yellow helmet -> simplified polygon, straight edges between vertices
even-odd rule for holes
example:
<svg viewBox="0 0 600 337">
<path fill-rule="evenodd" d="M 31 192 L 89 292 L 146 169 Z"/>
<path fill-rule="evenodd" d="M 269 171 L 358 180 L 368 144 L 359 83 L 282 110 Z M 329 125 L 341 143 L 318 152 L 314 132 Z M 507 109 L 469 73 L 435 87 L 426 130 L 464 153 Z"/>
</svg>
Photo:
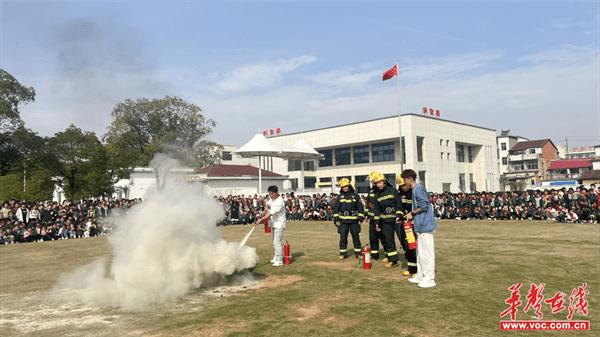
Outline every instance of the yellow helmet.
<svg viewBox="0 0 600 337">
<path fill-rule="evenodd" d="M 349 186 L 350 184 L 350 180 L 347 178 L 344 178 L 340 179 L 338 183 L 339 183 L 340 187 L 342 187 Z"/>
<path fill-rule="evenodd" d="M 378 182 L 379 181 L 385 180 L 385 176 L 381 173 L 376 171 L 372 172 L 371 173 L 369 176 L 370 181 L 374 183 Z"/>
<path fill-rule="evenodd" d="M 404 179 L 402 178 L 400 173 L 397 173 L 396 176 L 396 182 L 398 186 L 401 186 L 405 184 Z"/>
</svg>

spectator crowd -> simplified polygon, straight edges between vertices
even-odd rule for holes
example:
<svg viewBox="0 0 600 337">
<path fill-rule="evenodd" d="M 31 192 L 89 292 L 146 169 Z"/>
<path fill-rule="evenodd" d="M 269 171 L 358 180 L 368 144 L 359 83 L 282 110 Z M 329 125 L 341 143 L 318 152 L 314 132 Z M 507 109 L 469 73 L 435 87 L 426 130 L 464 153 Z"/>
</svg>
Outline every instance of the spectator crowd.
<svg viewBox="0 0 600 337">
<path fill-rule="evenodd" d="M 109 220 L 111 215 L 120 215 L 140 200 L 118 200 L 110 198 L 103 198 L 94 200 L 84 200 L 74 203 L 68 201 L 61 203 L 49 201 L 23 201 L 11 200 L 3 202 L 0 211 L 0 244 L 4 244 L 79 238 L 105 235 L 110 232 L 112 225 Z"/>
<path fill-rule="evenodd" d="M 569 189 L 519 192 L 431 193 L 430 200 L 436 217 L 440 219 L 473 220 L 549 220 L 565 223 L 577 223 L 584 222 L 597 223 L 600 218 L 600 189 L 593 185 L 589 188 L 580 187 Z M 39 202 L 11 200 L 3 202 L 0 211 L 0 244 L 92 237 L 109 233 L 112 229 L 111 216 L 121 214 L 141 200 L 102 198 L 93 200 L 84 200 L 75 203 L 69 202 L 60 203 L 49 201 Z M 336 197 L 335 193 L 323 194 L 301 195 L 290 193 L 284 195 L 287 219 L 291 221 L 333 221 L 333 205 Z M 221 224 L 253 224 L 265 211 L 266 197 L 257 195 L 216 197 L 223 208 L 226 216 Z M 364 194 L 363 202 L 367 203 Z"/>
<path fill-rule="evenodd" d="M 593 222 L 597 223 L 600 218 L 600 190 L 593 184 L 590 188 L 579 187 L 575 188 L 555 190 L 512 192 L 498 192 L 452 193 L 430 194 L 430 200 L 434 208 L 434 215 L 440 219 L 477 220 L 550 220 L 566 223 Z M 287 219 L 297 221 L 333 221 L 333 211 L 332 206 L 336 198 L 336 194 L 295 195 L 290 193 L 283 196 L 286 204 Z M 235 196 L 219 197 L 218 201 L 224 208 L 226 216 L 223 224 L 244 224 L 253 223 L 264 211 L 265 198 L 257 195 L 242 196 Z M 362 202 L 366 204 L 365 195 Z"/>
</svg>

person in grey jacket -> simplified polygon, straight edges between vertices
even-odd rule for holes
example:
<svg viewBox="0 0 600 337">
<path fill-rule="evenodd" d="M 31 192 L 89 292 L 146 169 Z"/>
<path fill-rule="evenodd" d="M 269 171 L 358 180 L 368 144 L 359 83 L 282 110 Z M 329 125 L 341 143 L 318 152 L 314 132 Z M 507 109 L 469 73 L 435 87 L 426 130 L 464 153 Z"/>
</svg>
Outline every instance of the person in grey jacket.
<svg viewBox="0 0 600 337">
<path fill-rule="evenodd" d="M 417 274 L 407 281 L 418 284 L 419 288 L 430 288 L 436 286 L 435 279 L 435 257 L 434 236 L 437 225 L 433 212 L 433 208 L 429 201 L 429 196 L 424 186 L 416 182 L 417 175 L 415 171 L 410 169 L 402 171 L 401 176 L 404 180 L 405 184 L 413 190 L 412 199 L 412 211 L 405 216 L 408 220 L 412 219 L 415 232 L 417 233 Z"/>
</svg>

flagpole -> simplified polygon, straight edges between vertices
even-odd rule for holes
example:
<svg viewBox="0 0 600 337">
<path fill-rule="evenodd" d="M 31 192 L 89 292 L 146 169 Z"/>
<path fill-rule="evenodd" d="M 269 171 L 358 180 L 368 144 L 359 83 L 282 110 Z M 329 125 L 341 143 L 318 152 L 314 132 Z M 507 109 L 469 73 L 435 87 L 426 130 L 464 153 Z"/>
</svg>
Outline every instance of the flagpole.
<svg viewBox="0 0 600 337">
<path fill-rule="evenodd" d="M 404 169 L 404 163 L 403 159 L 404 155 L 403 147 L 402 134 L 402 128 L 401 117 L 402 113 L 401 104 L 400 85 L 399 70 L 399 63 L 397 60 L 396 66 L 397 88 L 398 111 L 399 129 L 399 143 L 400 167 L 402 172 Z"/>
</svg>

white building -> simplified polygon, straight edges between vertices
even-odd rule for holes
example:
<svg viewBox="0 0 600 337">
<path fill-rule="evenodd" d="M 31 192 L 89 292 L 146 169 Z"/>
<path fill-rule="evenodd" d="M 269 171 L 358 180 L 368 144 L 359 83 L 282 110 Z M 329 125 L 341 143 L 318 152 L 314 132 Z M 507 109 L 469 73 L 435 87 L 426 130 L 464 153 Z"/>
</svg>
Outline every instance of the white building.
<svg viewBox="0 0 600 337">
<path fill-rule="evenodd" d="M 515 145 L 519 142 L 526 141 L 529 139 L 522 137 L 518 136 L 510 135 L 510 130 L 502 130 L 500 135 L 497 138 L 498 156 L 499 174 L 502 175 L 509 171 L 509 150 Z"/>
<path fill-rule="evenodd" d="M 404 168 L 410 168 L 416 171 L 420 180 L 430 192 L 491 191 L 499 191 L 498 153 L 497 149 L 496 130 L 417 114 L 404 114 L 360 122 L 270 137 L 269 141 L 275 146 L 282 148 L 291 145 L 299 139 L 304 139 L 325 157 L 317 163 L 313 161 L 287 161 L 277 158 L 273 158 L 273 171 L 290 177 L 291 184 L 284 186 L 290 190 L 299 191 L 298 183 L 303 183 L 307 191 L 331 192 L 338 190 L 337 181 L 344 177 L 348 177 L 353 181 L 359 192 L 364 193 L 368 188 L 367 176 L 372 171 L 376 170 L 385 174 L 389 181 L 395 182 L 395 174 L 401 171 L 400 156 L 404 157 Z M 304 176 L 302 181 L 300 171 L 301 165 L 304 165 Z M 403 150 L 400 147 L 400 134 L 404 142 Z"/>
<path fill-rule="evenodd" d="M 172 180 L 184 181 L 199 186 L 199 192 L 213 196 L 242 195 L 242 194 L 249 195 L 257 194 L 258 190 L 258 168 L 250 165 L 227 165 L 219 164 L 196 170 L 189 168 L 170 169 L 167 179 Z M 115 197 L 128 199 L 141 198 L 143 199 L 148 191 L 156 190 L 156 177 L 154 173 L 154 169 L 149 167 L 137 167 L 131 173 L 129 179 L 121 179 L 115 186 Z M 262 176 L 263 186 L 277 185 L 281 191 L 287 177 L 281 175 L 267 170 L 262 170 Z"/>
</svg>

